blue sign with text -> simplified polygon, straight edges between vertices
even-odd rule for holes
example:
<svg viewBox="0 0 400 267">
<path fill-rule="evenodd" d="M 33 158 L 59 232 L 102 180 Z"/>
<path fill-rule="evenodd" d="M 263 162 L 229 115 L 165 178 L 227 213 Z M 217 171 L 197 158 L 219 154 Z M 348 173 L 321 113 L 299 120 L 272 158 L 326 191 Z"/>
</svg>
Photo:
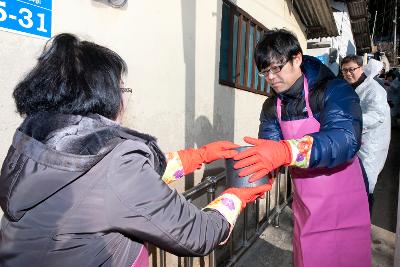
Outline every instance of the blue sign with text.
<svg viewBox="0 0 400 267">
<path fill-rule="evenodd" d="M 28 35 L 49 38 L 51 37 L 52 28 L 52 0 L 0 0 L 0 29 L 7 31 L 15 32 Z"/>
<path fill-rule="evenodd" d="M 326 55 L 320 55 L 315 57 L 318 58 L 322 63 L 326 65 L 328 62 L 328 56 Z"/>
</svg>

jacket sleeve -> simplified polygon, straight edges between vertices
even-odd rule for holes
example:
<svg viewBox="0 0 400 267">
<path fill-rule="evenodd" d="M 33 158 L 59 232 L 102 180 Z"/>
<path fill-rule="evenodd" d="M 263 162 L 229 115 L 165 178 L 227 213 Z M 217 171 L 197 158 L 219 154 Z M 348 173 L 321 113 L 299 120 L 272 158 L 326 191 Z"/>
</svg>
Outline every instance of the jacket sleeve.
<svg viewBox="0 0 400 267">
<path fill-rule="evenodd" d="M 319 167 L 334 167 L 349 161 L 355 156 L 361 145 L 361 140 L 362 118 L 359 97 L 351 87 L 344 80 L 333 80 L 328 83 L 324 98 L 324 108 L 321 112 L 320 117 L 320 131 L 309 135 L 313 137 L 313 144 L 311 149 L 311 153 L 309 165 L 310 168 Z"/>
<path fill-rule="evenodd" d="M 260 114 L 260 123 L 259 127 L 258 138 L 263 139 L 267 139 L 277 141 L 282 140 L 283 138 L 278 121 L 275 114 L 272 114 L 276 111 L 274 109 L 276 104 L 275 104 L 273 99 L 276 99 L 274 98 L 269 98 L 267 99 L 266 99 L 263 105 L 262 110 Z"/>
<path fill-rule="evenodd" d="M 154 171 L 151 159 L 146 151 L 145 145 L 139 149 L 132 145 L 132 141 L 126 141 L 118 147 L 118 153 L 113 157 L 107 180 L 112 192 L 111 203 L 107 202 L 110 227 L 117 228 L 126 235 L 145 242 L 149 242 L 167 251 L 179 256 L 203 256 L 209 253 L 229 235 L 230 225 L 224 217 L 217 211 L 211 209 L 202 211 L 188 201 L 181 195 L 164 183 L 158 174 Z"/>
<path fill-rule="evenodd" d="M 363 132 L 366 132 L 379 126 L 385 119 L 385 114 L 384 110 L 387 103 L 386 99 L 387 99 L 386 93 L 383 88 L 378 88 L 378 86 L 381 87 L 377 82 L 373 81 L 368 88 L 364 88 L 369 91 L 364 95 L 363 95 L 361 100 L 362 102 L 361 104 L 363 112 L 362 119 L 363 117 Z"/>
</svg>

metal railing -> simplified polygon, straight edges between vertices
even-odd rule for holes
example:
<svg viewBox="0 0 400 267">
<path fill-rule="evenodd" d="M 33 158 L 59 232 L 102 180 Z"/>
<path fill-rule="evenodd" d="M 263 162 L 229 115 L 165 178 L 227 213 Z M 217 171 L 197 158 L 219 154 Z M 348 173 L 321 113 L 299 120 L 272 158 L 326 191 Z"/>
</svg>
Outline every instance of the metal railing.
<svg viewBox="0 0 400 267">
<path fill-rule="evenodd" d="M 247 250 L 258 238 L 263 232 L 267 226 L 271 224 L 279 228 L 279 217 L 282 211 L 292 198 L 290 178 L 288 180 L 288 168 L 286 167 L 272 174 L 275 179 L 273 189 L 266 193 L 265 199 L 259 199 L 253 204 L 248 205 L 239 217 L 231 236 L 226 245 L 218 247 L 208 255 L 204 257 L 194 258 L 190 257 L 178 257 L 175 266 L 192 267 L 195 259 L 199 262 L 197 265 L 202 267 L 208 265 L 209 267 L 224 266 L 229 267 L 234 265 Z M 206 202 L 209 203 L 216 197 L 216 193 L 220 188 L 224 188 L 224 184 L 226 177 L 225 171 L 217 175 L 207 177 L 200 183 L 182 194 L 187 200 L 192 201 L 197 198 L 206 196 Z M 172 264 L 167 264 L 167 254 L 164 250 L 152 248 L 152 267 L 168 267 Z M 266 211 L 261 213 L 261 205 Z M 272 208 L 270 204 L 274 204 Z"/>
</svg>

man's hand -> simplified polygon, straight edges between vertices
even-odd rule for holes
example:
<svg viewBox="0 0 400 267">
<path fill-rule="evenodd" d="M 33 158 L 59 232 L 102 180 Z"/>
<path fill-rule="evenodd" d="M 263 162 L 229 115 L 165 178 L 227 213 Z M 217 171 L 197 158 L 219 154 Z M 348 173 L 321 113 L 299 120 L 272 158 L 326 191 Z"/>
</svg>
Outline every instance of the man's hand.
<svg viewBox="0 0 400 267">
<path fill-rule="evenodd" d="M 285 141 L 281 141 L 277 142 L 271 140 L 257 139 L 249 137 L 245 137 L 244 141 L 250 144 L 254 145 L 254 147 L 248 149 L 238 154 L 234 157 L 234 160 L 240 160 L 234 166 L 235 169 L 246 168 L 238 174 L 241 176 L 246 176 L 252 174 L 254 174 L 250 177 L 249 182 L 253 182 L 263 177 L 273 170 L 283 165 L 287 165 L 291 163 L 292 159 L 291 149 L 289 144 Z"/>
</svg>

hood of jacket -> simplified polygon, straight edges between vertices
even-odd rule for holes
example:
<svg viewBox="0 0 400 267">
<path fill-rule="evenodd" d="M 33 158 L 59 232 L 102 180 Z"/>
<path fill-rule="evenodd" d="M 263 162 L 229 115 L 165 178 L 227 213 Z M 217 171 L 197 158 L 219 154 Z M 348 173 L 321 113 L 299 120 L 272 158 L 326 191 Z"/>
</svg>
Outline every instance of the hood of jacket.
<svg viewBox="0 0 400 267">
<path fill-rule="evenodd" d="M 310 104 L 316 114 L 323 109 L 324 97 L 324 92 L 329 82 L 336 79 L 332 71 L 321 62 L 321 61 L 314 57 L 304 55 L 302 61 L 301 70 L 303 75 L 287 90 L 281 93 L 275 94 L 277 98 L 281 98 L 283 105 L 287 107 L 282 109 L 282 119 L 287 120 L 301 119 L 308 116 L 305 107 L 303 84 L 305 78 L 307 79 L 311 95 L 310 100 Z M 273 117 L 276 113 L 275 102 L 274 97 L 269 100 L 274 102 L 268 112 Z"/>
<path fill-rule="evenodd" d="M 157 172 L 162 174 L 166 165 L 165 157 L 157 145 L 154 137 L 125 128 L 114 122 L 97 114 L 85 116 L 47 113 L 43 112 L 27 117 L 16 131 L 12 143 L 2 167 L 0 178 L 0 205 L 6 215 L 13 221 L 18 221 L 29 210 L 77 179 L 101 160 L 109 152 L 126 139 L 130 139 L 146 143 L 152 153 Z"/>
<path fill-rule="evenodd" d="M 316 90 L 325 88 L 327 82 L 335 78 L 333 72 L 320 61 L 316 58 L 311 56 L 303 55 L 303 61 L 302 59 L 301 69 L 304 76 L 301 76 L 294 84 L 290 89 L 284 92 L 277 94 L 278 97 L 282 99 L 289 98 L 297 98 L 303 95 L 303 77 L 306 77 L 307 79 L 310 90 Z"/>
<path fill-rule="evenodd" d="M 367 77 L 373 76 L 372 77 L 372 78 L 380 74 L 381 71 L 383 67 L 383 63 L 374 59 L 370 59 L 367 65 L 364 66 L 364 72 Z"/>
<path fill-rule="evenodd" d="M 301 69 L 304 76 L 300 77 L 290 89 L 284 92 L 276 94 L 278 95 L 276 96 L 282 99 L 289 98 L 297 98 L 303 95 L 303 77 L 305 76 L 307 78 L 308 84 L 311 89 L 324 87 L 329 80 L 335 79 L 333 72 L 320 61 L 316 58 L 311 56 L 303 55 Z"/>
<path fill-rule="evenodd" d="M 333 72 L 317 58 L 310 56 L 304 55 L 301 67 L 303 73 L 307 79 L 310 88 L 318 88 L 322 86 L 325 86 L 327 82 L 331 80 L 336 78 Z"/>
</svg>

